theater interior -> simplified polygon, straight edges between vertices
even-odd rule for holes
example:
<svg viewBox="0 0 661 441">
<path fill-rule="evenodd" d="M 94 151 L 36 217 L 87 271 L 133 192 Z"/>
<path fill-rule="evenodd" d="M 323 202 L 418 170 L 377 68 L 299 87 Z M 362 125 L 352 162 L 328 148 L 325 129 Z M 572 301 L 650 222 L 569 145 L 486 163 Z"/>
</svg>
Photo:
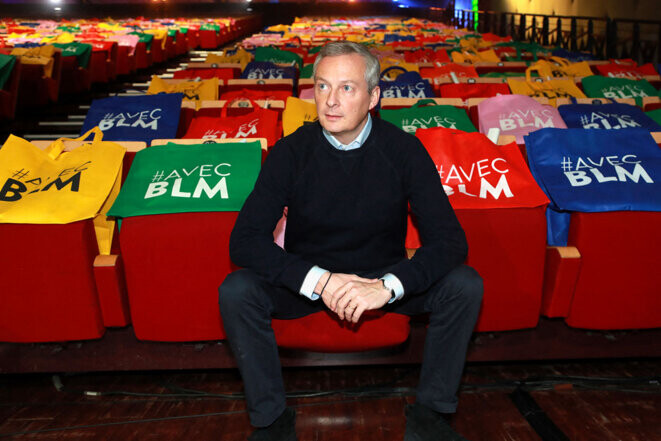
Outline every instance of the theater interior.
<svg viewBox="0 0 661 441">
<path fill-rule="evenodd" d="M 235 354 L 231 350 L 218 306 L 218 286 L 238 267 L 230 258 L 230 233 L 266 159 L 279 140 L 318 120 L 313 63 L 325 43 L 344 40 L 364 44 L 380 61 L 379 104 L 370 114 L 415 136 L 429 153 L 469 245 L 465 263 L 479 272 L 485 286 L 481 309 L 470 341 L 451 427 L 465 439 L 488 441 L 661 441 L 661 276 L 661 81 L 661 12 L 657 0 L 291 0 L 0 0 L 0 438 L 40 440 L 246 440 L 252 431 Z M 380 310 L 369 311 L 354 325 L 324 309 L 302 318 L 272 320 L 289 406 L 295 411 L 298 440 L 405 440 L 405 406 L 414 402 L 429 323 L 428 315 L 409 316 Z M 403 258 L 414 259 L 425 235 L 409 209 Z M 286 250 L 287 207 L 273 232 L 274 243 Z"/>
</svg>

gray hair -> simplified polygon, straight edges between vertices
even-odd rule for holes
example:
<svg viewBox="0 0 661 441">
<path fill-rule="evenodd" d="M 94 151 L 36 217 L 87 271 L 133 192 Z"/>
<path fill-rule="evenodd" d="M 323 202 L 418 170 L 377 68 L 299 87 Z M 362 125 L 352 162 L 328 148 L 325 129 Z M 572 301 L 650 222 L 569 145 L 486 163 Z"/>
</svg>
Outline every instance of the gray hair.
<svg viewBox="0 0 661 441">
<path fill-rule="evenodd" d="M 369 94 L 378 85 L 380 77 L 380 67 L 379 60 L 363 45 L 358 43 L 347 41 L 328 42 L 319 52 L 315 60 L 313 67 L 313 78 L 315 78 L 318 66 L 322 59 L 326 57 L 344 55 L 357 54 L 363 57 L 366 66 L 365 73 L 365 79 L 367 83 Z"/>
</svg>

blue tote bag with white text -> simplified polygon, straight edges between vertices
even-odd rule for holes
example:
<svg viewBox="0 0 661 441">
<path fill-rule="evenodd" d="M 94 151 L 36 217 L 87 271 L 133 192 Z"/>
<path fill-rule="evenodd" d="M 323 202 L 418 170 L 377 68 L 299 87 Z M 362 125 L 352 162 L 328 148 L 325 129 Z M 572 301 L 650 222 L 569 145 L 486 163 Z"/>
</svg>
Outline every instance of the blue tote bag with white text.
<svg viewBox="0 0 661 441">
<path fill-rule="evenodd" d="M 392 66 L 383 70 L 381 74 L 381 79 L 379 83 L 381 94 L 381 98 L 431 98 L 435 96 L 428 80 L 422 78 L 418 72 L 410 71 L 398 66 Z M 384 75 L 393 70 L 400 70 L 404 72 L 400 74 L 392 81 L 383 80 Z"/>
<path fill-rule="evenodd" d="M 82 134 L 97 126 L 104 132 L 104 140 L 119 141 L 142 141 L 149 143 L 154 139 L 168 139 L 176 137 L 181 109 L 183 94 L 179 93 L 168 94 L 163 93 L 154 95 L 120 96 L 94 100 L 91 105 L 80 133 Z"/>
<path fill-rule="evenodd" d="M 629 128 L 642 128 L 654 132 L 661 131 L 661 126 L 643 112 L 641 108 L 631 105 L 619 103 L 611 103 L 607 104 L 572 104 L 559 106 L 558 110 L 562 118 L 565 122 L 568 128 L 600 129 L 613 130 Z"/>
<path fill-rule="evenodd" d="M 531 172 L 551 202 L 547 211 L 548 235 L 549 245 L 560 246 L 566 245 L 570 212 L 643 211 L 661 211 L 661 150 L 647 130 L 636 128 L 612 130 L 560 129 L 546 128 L 531 133 L 525 137 L 525 141 Z"/>
</svg>

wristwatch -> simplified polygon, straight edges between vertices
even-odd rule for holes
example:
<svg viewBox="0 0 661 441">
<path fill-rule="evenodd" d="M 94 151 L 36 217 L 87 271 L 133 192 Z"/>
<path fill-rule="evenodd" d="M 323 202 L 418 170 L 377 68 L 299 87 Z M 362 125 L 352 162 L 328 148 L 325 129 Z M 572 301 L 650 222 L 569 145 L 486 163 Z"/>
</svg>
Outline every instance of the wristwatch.
<svg viewBox="0 0 661 441">
<path fill-rule="evenodd" d="M 389 291 L 391 295 L 391 297 L 389 301 L 389 303 L 395 300 L 396 299 L 396 295 L 394 289 L 393 289 L 387 285 L 386 286 L 386 282 L 384 279 L 380 279 L 385 289 Z"/>
</svg>

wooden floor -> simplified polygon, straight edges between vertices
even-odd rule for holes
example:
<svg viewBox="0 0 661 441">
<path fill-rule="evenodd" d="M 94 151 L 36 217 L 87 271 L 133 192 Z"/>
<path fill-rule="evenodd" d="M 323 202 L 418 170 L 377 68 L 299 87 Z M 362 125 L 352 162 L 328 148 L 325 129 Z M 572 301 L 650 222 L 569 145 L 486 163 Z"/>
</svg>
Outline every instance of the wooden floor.
<svg viewBox="0 0 661 441">
<path fill-rule="evenodd" d="M 242 383 L 236 370 L 198 371 L 78 374 L 59 376 L 63 389 L 56 391 L 51 374 L 0 375 L 0 438 L 40 440 L 173 440 L 245 440 L 250 430 L 243 400 L 233 397 L 241 392 Z M 661 360 L 656 360 L 600 361 L 558 363 L 468 364 L 464 375 L 459 408 L 453 422 L 454 427 L 469 440 L 500 441 L 556 440 L 589 441 L 661 441 Z M 285 368 L 284 373 L 288 392 L 299 395 L 290 397 L 289 403 L 297 411 L 297 429 L 300 440 L 350 441 L 402 440 L 404 430 L 404 404 L 413 401 L 412 390 L 416 383 L 418 367 L 368 367 L 343 368 Z M 537 433 L 510 398 L 518 384 L 536 401 L 541 411 L 526 415 L 538 418 L 542 411 L 562 437 L 544 438 Z M 83 391 L 106 392 L 101 396 L 85 395 Z M 322 396 L 299 396 L 321 392 L 330 393 Z"/>
</svg>

